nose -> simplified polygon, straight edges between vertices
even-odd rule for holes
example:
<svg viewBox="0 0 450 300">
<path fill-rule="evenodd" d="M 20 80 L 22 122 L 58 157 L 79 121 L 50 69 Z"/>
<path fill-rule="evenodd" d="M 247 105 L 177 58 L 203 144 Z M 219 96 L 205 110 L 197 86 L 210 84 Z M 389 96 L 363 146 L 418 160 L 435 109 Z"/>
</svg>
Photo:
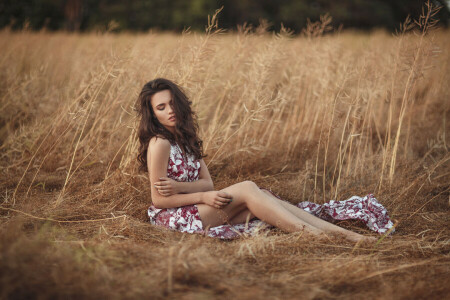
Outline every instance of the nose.
<svg viewBox="0 0 450 300">
<path fill-rule="evenodd" d="M 169 105 L 168 111 L 169 115 L 173 113 L 173 106 L 171 105 Z"/>
</svg>

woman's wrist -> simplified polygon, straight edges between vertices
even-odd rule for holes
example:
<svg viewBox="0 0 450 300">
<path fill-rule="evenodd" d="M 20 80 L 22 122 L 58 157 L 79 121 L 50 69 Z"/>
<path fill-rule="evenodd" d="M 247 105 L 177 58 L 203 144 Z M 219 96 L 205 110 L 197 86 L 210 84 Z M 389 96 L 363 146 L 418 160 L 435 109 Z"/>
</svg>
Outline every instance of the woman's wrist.
<svg viewBox="0 0 450 300">
<path fill-rule="evenodd" d="M 201 192 L 199 193 L 200 195 L 200 202 L 201 204 L 205 204 L 204 200 L 205 192 Z"/>
</svg>

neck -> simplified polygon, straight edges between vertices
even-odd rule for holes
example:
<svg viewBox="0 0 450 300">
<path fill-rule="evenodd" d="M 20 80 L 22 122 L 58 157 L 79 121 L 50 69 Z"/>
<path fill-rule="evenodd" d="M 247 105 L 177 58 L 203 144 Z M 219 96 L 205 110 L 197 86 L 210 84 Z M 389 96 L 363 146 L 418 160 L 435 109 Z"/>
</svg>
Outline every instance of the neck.
<svg viewBox="0 0 450 300">
<path fill-rule="evenodd" d="M 174 135 L 175 135 L 175 127 L 173 126 L 165 126 L 166 129 Z"/>
</svg>

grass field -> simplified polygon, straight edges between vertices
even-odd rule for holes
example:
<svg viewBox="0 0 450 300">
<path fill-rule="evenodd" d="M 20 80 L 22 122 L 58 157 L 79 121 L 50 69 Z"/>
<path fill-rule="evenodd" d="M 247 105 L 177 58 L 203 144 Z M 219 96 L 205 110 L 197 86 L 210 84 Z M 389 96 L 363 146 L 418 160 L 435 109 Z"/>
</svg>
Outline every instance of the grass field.
<svg viewBox="0 0 450 300">
<path fill-rule="evenodd" d="M 309 34 L 294 36 L 287 30 L 274 34 L 267 33 L 263 27 L 231 33 L 223 32 L 212 23 L 207 33 L 81 34 L 0 31 L 0 171 L 2 203 L 0 207 L 0 298 L 153 298 L 202 299 L 295 298 L 440 299 L 450 292 L 449 215 L 450 185 L 449 122 L 450 42 L 448 30 L 434 30 L 427 25 L 394 35 L 379 31 L 364 33 L 345 31 L 322 36 L 320 28 L 310 28 Z M 144 83 L 158 76 L 174 80 L 185 88 L 197 113 L 208 166 L 217 190 L 247 179 L 272 190 L 291 203 L 307 200 L 319 203 L 372 193 L 388 210 L 396 225 L 396 232 L 373 245 L 355 245 L 344 240 L 306 239 L 299 234 L 273 230 L 268 234 L 228 241 L 170 231 L 150 225 L 145 211 L 151 202 L 148 176 L 137 172 L 137 151 L 135 101 Z M 340 226 L 369 235 L 375 235 L 358 222 L 340 222 Z"/>
</svg>

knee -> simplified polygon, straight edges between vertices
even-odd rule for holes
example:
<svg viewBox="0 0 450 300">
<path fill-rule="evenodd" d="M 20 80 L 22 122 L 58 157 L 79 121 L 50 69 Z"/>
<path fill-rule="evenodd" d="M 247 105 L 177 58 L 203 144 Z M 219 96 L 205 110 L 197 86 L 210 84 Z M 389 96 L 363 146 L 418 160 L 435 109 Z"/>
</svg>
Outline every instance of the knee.
<svg viewBox="0 0 450 300">
<path fill-rule="evenodd" d="M 254 182 L 246 180 L 248 181 L 244 181 L 237 183 L 230 187 L 222 190 L 230 193 L 233 197 L 233 202 L 237 205 L 245 204 L 250 197 L 249 196 L 255 191 L 253 190 L 259 189 L 257 185 Z"/>
<path fill-rule="evenodd" d="M 241 202 L 247 203 L 250 200 L 254 198 L 250 196 L 255 192 L 255 190 L 259 189 L 257 185 L 253 182 L 248 180 L 241 182 L 237 185 L 239 185 L 239 190 L 238 199 L 239 197 Z"/>
<path fill-rule="evenodd" d="M 244 187 L 248 189 L 255 189 L 259 187 L 252 181 L 248 180 L 241 182 L 240 184 Z"/>
</svg>

